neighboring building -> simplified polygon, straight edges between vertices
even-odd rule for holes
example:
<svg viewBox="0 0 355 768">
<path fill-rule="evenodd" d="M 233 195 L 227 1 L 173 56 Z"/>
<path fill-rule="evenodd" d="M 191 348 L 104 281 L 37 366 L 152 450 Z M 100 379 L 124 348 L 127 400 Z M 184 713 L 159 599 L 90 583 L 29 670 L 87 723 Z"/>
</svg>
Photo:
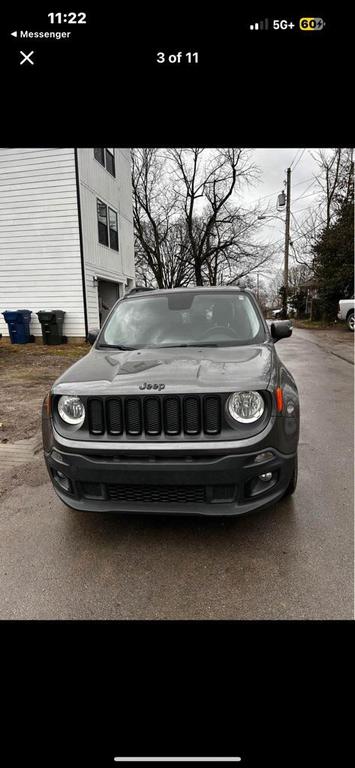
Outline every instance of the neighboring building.
<svg viewBox="0 0 355 768">
<path fill-rule="evenodd" d="M 15 149 L 0 149 L 0 333 L 8 336 L 8 329 L 1 313 L 5 310 L 28 308 L 34 313 L 44 309 L 61 309 L 65 311 L 64 334 L 69 337 L 85 337 L 89 328 L 98 327 L 117 298 L 135 284 L 130 149 L 109 148 L 19 148 Z M 37 316 L 32 314 L 31 333 L 40 337 L 41 329 Z"/>
<path fill-rule="evenodd" d="M 318 304 L 319 298 L 319 292 L 320 284 L 318 280 L 314 277 L 309 279 L 299 286 L 300 289 L 304 291 L 306 295 L 305 302 L 305 308 L 304 313 L 307 318 L 307 316 L 312 320 L 319 319 L 319 308 Z"/>
</svg>

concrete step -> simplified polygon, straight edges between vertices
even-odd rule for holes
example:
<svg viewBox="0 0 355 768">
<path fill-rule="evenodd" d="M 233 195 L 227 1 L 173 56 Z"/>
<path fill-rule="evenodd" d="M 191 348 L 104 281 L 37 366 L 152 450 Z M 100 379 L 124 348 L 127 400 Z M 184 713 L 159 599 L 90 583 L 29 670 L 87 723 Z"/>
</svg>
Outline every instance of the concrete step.
<svg viewBox="0 0 355 768">
<path fill-rule="evenodd" d="M 37 432 L 36 435 L 31 438 L 15 442 L 16 443 L 0 443 L 0 472 L 30 461 L 42 448 L 42 439 L 41 432 Z"/>
</svg>

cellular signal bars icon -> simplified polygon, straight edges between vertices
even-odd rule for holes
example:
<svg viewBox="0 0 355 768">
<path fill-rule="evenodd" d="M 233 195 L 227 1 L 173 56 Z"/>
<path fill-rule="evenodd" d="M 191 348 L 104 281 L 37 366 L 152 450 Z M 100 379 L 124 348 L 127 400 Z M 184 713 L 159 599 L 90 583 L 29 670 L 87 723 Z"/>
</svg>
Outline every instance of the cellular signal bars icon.
<svg viewBox="0 0 355 768">
<path fill-rule="evenodd" d="M 269 28 L 269 19 L 265 19 L 260 21 L 253 24 L 250 24 L 250 30 L 268 30 Z"/>
</svg>

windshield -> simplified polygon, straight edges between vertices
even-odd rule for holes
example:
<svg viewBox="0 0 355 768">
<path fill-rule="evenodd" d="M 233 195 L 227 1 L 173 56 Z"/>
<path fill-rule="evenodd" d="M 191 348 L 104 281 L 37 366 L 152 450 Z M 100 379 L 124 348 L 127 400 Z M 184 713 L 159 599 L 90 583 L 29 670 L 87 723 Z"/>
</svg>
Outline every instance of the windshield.
<svg viewBox="0 0 355 768">
<path fill-rule="evenodd" d="M 133 349 L 149 347 L 216 346 L 236 346 L 261 342 L 265 340 L 265 330 L 260 317 L 250 297 L 245 293 L 212 292 L 206 293 L 179 292 L 170 294 L 136 297 L 119 302 L 99 339 L 99 346 L 110 346 Z"/>
</svg>

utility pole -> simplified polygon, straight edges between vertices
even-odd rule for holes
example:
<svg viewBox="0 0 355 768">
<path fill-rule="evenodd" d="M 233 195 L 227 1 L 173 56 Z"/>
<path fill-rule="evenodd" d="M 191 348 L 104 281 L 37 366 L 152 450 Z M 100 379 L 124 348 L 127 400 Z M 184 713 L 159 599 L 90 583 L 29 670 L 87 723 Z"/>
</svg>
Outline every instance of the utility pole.
<svg viewBox="0 0 355 768">
<path fill-rule="evenodd" d="M 284 265 L 284 285 L 283 308 L 283 316 L 286 320 L 288 312 L 288 271 L 289 249 L 290 217 L 291 189 L 291 169 L 290 166 L 287 170 L 286 197 L 286 211 L 285 234 L 285 242 Z"/>
<path fill-rule="evenodd" d="M 259 272 L 257 272 L 257 299 L 259 302 Z"/>
</svg>

